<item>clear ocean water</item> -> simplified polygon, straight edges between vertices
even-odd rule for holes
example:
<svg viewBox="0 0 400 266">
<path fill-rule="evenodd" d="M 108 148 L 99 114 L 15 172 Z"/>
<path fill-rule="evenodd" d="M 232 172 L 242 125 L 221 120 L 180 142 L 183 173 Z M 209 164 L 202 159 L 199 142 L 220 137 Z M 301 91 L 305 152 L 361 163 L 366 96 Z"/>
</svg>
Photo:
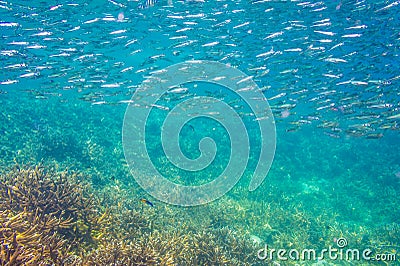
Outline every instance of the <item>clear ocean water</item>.
<svg viewBox="0 0 400 266">
<path fill-rule="evenodd" d="M 95 252 L 107 254 L 110 243 L 141 243 L 160 256 L 168 254 L 170 260 L 157 259 L 132 263 L 101 260 L 85 264 L 85 258 L 76 259 L 84 265 L 270 265 L 274 262 L 289 265 L 399 265 L 400 250 L 400 1 L 363 1 L 284 1 L 255 0 L 181 1 L 34 1 L 0 1 L 0 166 L 3 172 L 17 164 L 78 172 L 90 186 L 93 194 L 102 199 L 97 208 L 110 210 L 109 215 L 121 218 L 131 215 L 126 211 L 135 212 L 134 222 L 145 221 L 146 226 L 132 225 L 137 229 L 134 234 L 118 223 L 108 232 L 89 243 L 82 240 L 69 254 L 92 256 Z M 250 153 L 248 165 L 241 179 L 231 191 L 211 203 L 194 207 L 173 206 L 158 200 L 141 188 L 132 175 L 125 159 L 122 135 L 125 112 L 132 97 L 141 84 L 154 73 L 167 67 L 191 60 L 211 60 L 236 68 L 252 78 L 268 102 L 274 117 L 276 132 L 276 151 L 270 170 L 260 187 L 250 192 L 248 187 L 260 153 L 260 131 L 249 106 L 239 97 L 222 86 L 206 83 L 188 82 L 165 94 L 157 104 L 163 108 L 153 108 L 146 125 L 146 142 L 150 158 L 157 169 L 168 179 L 177 184 L 197 185 L 209 182 L 221 173 L 229 160 L 229 132 L 217 121 L 204 117 L 193 120 L 181 128 L 179 141 L 183 154 L 192 160 L 200 156 L 198 145 L 202 138 L 213 137 L 218 150 L 212 163 L 204 170 L 193 172 L 176 168 L 162 151 L 161 128 L 169 110 L 185 100 L 200 96 L 212 97 L 225 102 L 235 110 L 244 123 L 249 134 Z M 374 261 L 323 257 L 308 260 L 280 259 L 275 252 L 271 258 L 262 258 L 260 250 L 282 249 L 291 250 L 315 249 L 319 251 L 328 247 L 372 250 Z M 180 236 L 163 249 L 152 244 L 157 235 L 163 241 Z M 375 255 L 387 255 L 380 262 Z M 176 242 L 188 244 L 181 248 Z"/>
</svg>

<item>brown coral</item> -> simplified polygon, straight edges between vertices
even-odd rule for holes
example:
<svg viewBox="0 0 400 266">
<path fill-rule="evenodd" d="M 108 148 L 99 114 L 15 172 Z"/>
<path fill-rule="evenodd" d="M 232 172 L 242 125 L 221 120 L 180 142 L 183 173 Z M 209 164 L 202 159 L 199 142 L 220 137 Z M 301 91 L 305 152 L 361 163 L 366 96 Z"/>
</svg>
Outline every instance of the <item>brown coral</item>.
<svg viewBox="0 0 400 266">
<path fill-rule="evenodd" d="M 78 214 L 77 210 L 87 211 L 88 203 L 84 198 L 82 185 L 77 180 L 77 174 L 71 174 L 66 171 L 59 173 L 52 171 L 46 171 L 42 166 L 36 166 L 33 168 L 22 168 L 16 165 L 11 171 L 1 176 L 0 195 L 2 205 L 7 203 L 7 207 L 14 210 L 26 210 L 32 212 L 38 210 L 39 213 L 55 215 L 60 215 L 67 218 L 71 217 L 76 220 Z"/>
<path fill-rule="evenodd" d="M 221 228 L 226 222 L 223 215 L 216 215 L 220 211 L 214 207 L 198 208 L 193 212 L 186 209 L 168 207 L 160 205 L 149 208 L 137 200 L 122 198 L 117 206 L 108 203 L 107 208 L 101 207 L 98 199 L 92 194 L 89 186 L 82 181 L 84 177 L 67 171 L 59 172 L 39 166 L 35 167 L 16 167 L 0 175 L 0 265 L 138 265 L 251 265 L 255 263 L 254 248 L 251 243 L 228 228 Z M 105 199 L 113 195 L 104 194 Z M 198 220 L 192 218 L 198 216 Z"/>
<path fill-rule="evenodd" d="M 99 230 L 106 230 L 106 214 L 99 215 L 94 197 L 90 194 L 85 192 L 83 183 L 78 180 L 78 176 L 66 171 L 59 173 L 52 170 L 46 171 L 42 166 L 30 167 L 22 167 L 17 166 L 0 176 L 0 225 L 1 265 L 45 265 L 51 262 L 51 264 L 62 265 L 79 260 L 68 252 L 72 248 L 79 249 L 74 244 L 78 242 L 84 242 L 91 243 L 95 242 L 94 235 L 100 235 Z"/>
<path fill-rule="evenodd" d="M 65 241 L 54 229 L 57 228 L 69 227 L 71 225 L 68 220 L 64 221 L 51 216 L 43 217 L 39 217 L 37 213 L 31 213 L 23 211 L 15 215 L 10 211 L 0 211 L 0 238 L 1 252 L 0 261 L 1 265 L 44 265 L 49 262 L 56 263 L 60 266 L 67 257 L 67 251 L 64 245 Z"/>
</svg>

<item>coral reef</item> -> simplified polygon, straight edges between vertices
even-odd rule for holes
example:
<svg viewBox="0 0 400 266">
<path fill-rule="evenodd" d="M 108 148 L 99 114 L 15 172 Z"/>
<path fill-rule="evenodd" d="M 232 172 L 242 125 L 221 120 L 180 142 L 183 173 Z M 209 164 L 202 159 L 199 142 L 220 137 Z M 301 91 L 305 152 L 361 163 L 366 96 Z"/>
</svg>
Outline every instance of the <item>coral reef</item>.
<svg viewBox="0 0 400 266">
<path fill-rule="evenodd" d="M 328 209 L 319 209 L 317 214 L 313 213 L 292 194 L 282 193 L 279 197 L 275 197 L 277 203 L 258 200 L 267 195 L 274 195 L 276 188 L 264 188 L 263 195 L 251 194 L 242 186 L 237 187 L 226 197 L 206 205 L 192 208 L 173 207 L 150 199 L 155 205 L 149 205 L 140 201 L 143 194 L 134 187 L 114 179 L 109 185 L 95 189 L 88 183 L 94 179 L 90 176 L 66 170 L 60 172 L 49 166 L 16 166 L 0 173 L 0 265 L 79 265 L 84 266 L 109 265 L 261 265 L 272 262 L 260 260 L 256 253 L 266 244 L 272 248 L 296 249 L 313 248 L 317 250 L 336 245 L 335 240 L 339 237 L 345 237 L 352 247 L 369 248 L 375 252 L 392 253 L 399 249 L 398 242 L 399 223 L 392 222 L 387 226 L 374 228 L 340 222 L 340 214 Z M 325 196 L 316 189 L 304 196 L 316 200 Z M 293 265 L 296 261 L 288 261 L 286 265 Z M 325 259 L 323 263 L 329 265 L 330 261 Z"/>
<path fill-rule="evenodd" d="M 95 234 L 100 230 L 107 230 L 105 215 L 100 215 L 93 196 L 87 192 L 88 187 L 81 182 L 76 174 L 66 171 L 58 173 L 51 169 L 46 171 L 43 166 L 24 167 L 16 166 L 0 175 L 0 219 L 1 229 L 0 233 L 1 255 L 1 265 L 18 265 L 35 264 L 46 265 L 50 262 L 57 265 L 64 265 L 66 261 L 75 260 L 69 251 L 76 251 L 95 242 Z M 79 248 L 77 244 L 87 243 Z"/>
<path fill-rule="evenodd" d="M 221 229 L 223 230 L 208 230 L 197 233 L 177 230 L 174 232 L 167 232 L 155 231 L 149 234 L 143 234 L 130 240 L 119 240 L 103 241 L 99 248 L 94 250 L 83 259 L 83 265 L 254 265 L 256 259 L 254 256 L 254 247 L 252 243 L 241 237 L 229 230 Z"/>
<path fill-rule="evenodd" d="M 249 258 L 241 257 L 247 247 L 248 254 L 252 254 L 252 244 L 229 229 L 218 229 L 222 224 L 226 224 L 222 216 L 207 219 L 203 226 L 199 226 L 199 221 L 191 220 L 192 213 L 188 210 L 172 209 L 166 206 L 153 208 L 137 200 L 119 199 L 120 204 L 111 206 L 111 202 L 104 193 L 102 202 L 91 193 L 90 186 L 83 181 L 85 177 L 68 171 L 57 172 L 53 169 L 42 166 L 29 167 L 17 165 L 0 175 L 0 215 L 1 229 L 0 233 L 1 253 L 1 265 L 172 265 L 220 265 L 235 264 Z M 108 190 L 109 196 L 121 193 L 121 189 Z M 207 213 L 209 208 L 199 208 L 198 212 Z M 163 212 L 166 214 L 161 217 L 158 212 Z M 177 229 L 174 223 L 180 224 Z M 100 207 L 100 201 L 104 206 Z"/>
<path fill-rule="evenodd" d="M 0 261 L 2 265 L 47 265 L 51 263 L 58 265 L 64 265 L 67 260 L 71 261 L 72 257 L 68 256 L 68 249 L 62 236 L 56 230 L 63 228 L 68 228 L 72 225 L 70 220 L 62 220 L 52 216 L 45 215 L 41 217 L 37 213 L 31 213 L 23 211 L 15 215 L 10 211 L 0 211 L 1 232 L 0 234 L 1 252 Z"/>
</svg>

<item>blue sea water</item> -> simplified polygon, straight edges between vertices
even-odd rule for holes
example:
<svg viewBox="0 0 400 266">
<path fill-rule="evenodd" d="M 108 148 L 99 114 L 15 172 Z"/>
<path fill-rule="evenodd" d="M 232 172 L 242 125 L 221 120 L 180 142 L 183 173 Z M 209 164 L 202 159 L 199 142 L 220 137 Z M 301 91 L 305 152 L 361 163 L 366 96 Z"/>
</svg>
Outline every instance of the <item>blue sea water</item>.
<svg viewBox="0 0 400 266">
<path fill-rule="evenodd" d="M 122 135 L 125 111 L 133 94 L 152 73 L 172 65 L 190 60 L 205 60 L 216 61 L 233 67 L 252 77 L 271 107 L 276 127 L 276 149 L 271 168 L 262 185 L 255 192 L 248 192 L 247 188 L 257 163 L 260 149 L 260 132 L 249 107 L 238 96 L 216 84 L 190 83 L 181 84 L 184 91 L 167 93 L 157 104 L 170 108 L 187 99 L 201 96 L 214 97 L 231 105 L 243 120 L 249 133 L 251 150 L 248 167 L 236 187 L 224 197 L 242 204 L 250 202 L 270 204 L 293 213 L 300 209 L 311 217 L 324 216 L 329 226 L 342 228 L 340 235 L 352 239 L 349 232 L 353 230 L 359 239 L 383 232 L 379 243 L 352 242 L 352 247 L 359 245 L 389 246 L 390 250 L 399 248 L 399 238 L 392 238 L 388 225 L 399 229 L 400 161 L 400 59 L 400 1 L 229 1 L 110 1 L 50 1 L 0 1 L 0 119 L 1 165 L 6 168 L 16 162 L 34 164 L 41 162 L 72 168 L 92 175 L 92 184 L 100 189 L 109 186 L 113 176 L 127 187 L 139 187 L 130 173 L 124 158 Z M 182 128 L 179 141 L 184 155 L 193 160 L 200 155 L 198 144 L 203 137 L 213 138 L 218 149 L 215 159 L 205 171 L 191 172 L 174 167 L 162 151 L 161 128 L 168 111 L 154 107 L 147 123 L 147 145 L 152 162 L 172 182 L 189 185 L 205 184 L 220 174 L 229 160 L 229 132 L 218 122 L 203 117 L 193 121 Z M 268 243 L 270 234 L 258 226 L 251 226 L 253 217 L 249 213 L 244 228 Z M 338 233 L 320 233 L 326 238 Z"/>
</svg>

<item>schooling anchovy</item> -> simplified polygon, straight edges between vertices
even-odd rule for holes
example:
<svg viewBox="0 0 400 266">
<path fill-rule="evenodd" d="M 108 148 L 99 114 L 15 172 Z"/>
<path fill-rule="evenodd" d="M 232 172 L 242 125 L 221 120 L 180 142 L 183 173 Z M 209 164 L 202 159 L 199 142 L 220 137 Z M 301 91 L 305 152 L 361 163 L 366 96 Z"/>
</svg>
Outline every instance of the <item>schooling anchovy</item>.
<svg viewBox="0 0 400 266">
<path fill-rule="evenodd" d="M 141 1 L 143 2 L 139 4 L 138 7 L 140 9 L 145 9 L 153 6 L 158 2 L 160 1 L 158 0 L 144 0 L 146 1 Z"/>
</svg>

